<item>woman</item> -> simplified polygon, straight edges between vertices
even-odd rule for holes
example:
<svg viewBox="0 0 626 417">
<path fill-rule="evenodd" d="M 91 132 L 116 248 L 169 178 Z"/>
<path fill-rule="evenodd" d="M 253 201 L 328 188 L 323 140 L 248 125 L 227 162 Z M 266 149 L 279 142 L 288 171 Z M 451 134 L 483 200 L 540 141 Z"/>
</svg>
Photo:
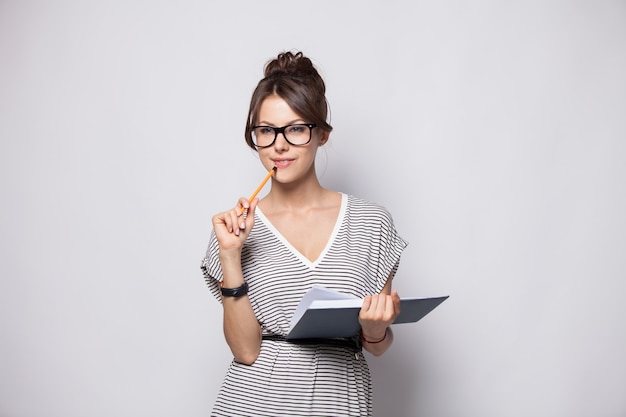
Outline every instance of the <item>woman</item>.
<svg viewBox="0 0 626 417">
<path fill-rule="evenodd" d="M 269 193 L 261 200 L 240 198 L 235 207 L 212 217 L 213 231 L 202 269 L 207 283 L 214 294 L 222 303 L 224 336 L 234 356 L 211 415 L 223 416 L 364 416 L 372 414 L 372 391 L 370 373 L 361 347 L 376 356 L 386 352 L 394 338 L 389 326 L 399 314 L 400 299 L 392 287 L 392 279 L 406 243 L 397 234 L 390 215 L 385 209 L 357 198 L 322 187 L 316 175 L 315 158 L 318 148 L 327 142 L 332 128 L 327 121 L 327 105 L 324 82 L 310 60 L 301 53 L 285 52 L 266 64 L 264 77 L 253 92 L 245 133 L 247 144 L 257 151 L 261 162 L 268 171 L 276 167 Z M 317 340 L 307 343 L 293 343 L 284 339 L 296 306 L 306 291 L 316 284 L 364 298 L 359 317 L 362 340 Z"/>
</svg>

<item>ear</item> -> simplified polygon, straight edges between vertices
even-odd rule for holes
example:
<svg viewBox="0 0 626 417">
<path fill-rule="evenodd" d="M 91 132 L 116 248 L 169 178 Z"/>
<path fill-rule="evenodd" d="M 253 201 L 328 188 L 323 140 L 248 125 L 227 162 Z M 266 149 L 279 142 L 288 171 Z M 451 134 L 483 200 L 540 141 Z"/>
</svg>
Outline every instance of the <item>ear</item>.
<svg viewBox="0 0 626 417">
<path fill-rule="evenodd" d="M 320 138 L 319 146 L 322 146 L 326 144 L 329 139 L 330 132 L 326 131 L 322 131 Z"/>
</svg>

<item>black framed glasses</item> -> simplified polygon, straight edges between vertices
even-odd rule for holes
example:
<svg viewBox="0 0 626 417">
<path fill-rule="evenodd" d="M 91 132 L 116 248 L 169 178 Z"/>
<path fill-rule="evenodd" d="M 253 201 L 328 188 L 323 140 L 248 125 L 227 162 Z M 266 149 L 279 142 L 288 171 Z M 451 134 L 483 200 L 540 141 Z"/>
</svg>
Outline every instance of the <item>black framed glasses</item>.
<svg viewBox="0 0 626 417">
<path fill-rule="evenodd" d="M 297 146 L 302 146 L 307 144 L 311 141 L 313 128 L 318 127 L 314 124 L 293 124 L 280 127 L 266 126 L 264 125 L 254 126 L 251 131 L 252 141 L 257 148 L 265 148 L 273 145 L 279 133 L 282 133 L 285 139 L 290 145 Z"/>
</svg>

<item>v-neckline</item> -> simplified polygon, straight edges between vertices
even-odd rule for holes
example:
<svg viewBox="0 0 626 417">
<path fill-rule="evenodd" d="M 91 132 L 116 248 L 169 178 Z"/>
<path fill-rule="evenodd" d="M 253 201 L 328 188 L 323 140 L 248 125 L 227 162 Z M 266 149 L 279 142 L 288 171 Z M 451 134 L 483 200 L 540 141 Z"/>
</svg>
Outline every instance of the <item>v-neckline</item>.
<svg viewBox="0 0 626 417">
<path fill-rule="evenodd" d="M 330 235 L 323 249 L 315 260 L 311 261 L 290 243 L 282 234 L 263 213 L 261 209 L 257 205 L 256 213 L 261 220 L 266 226 L 283 244 L 287 249 L 291 252 L 304 264 L 311 269 L 315 268 L 323 259 L 333 244 L 338 233 L 346 213 L 347 203 L 347 195 L 343 193 L 339 193 L 341 196 L 341 203 L 338 215 Z"/>
</svg>

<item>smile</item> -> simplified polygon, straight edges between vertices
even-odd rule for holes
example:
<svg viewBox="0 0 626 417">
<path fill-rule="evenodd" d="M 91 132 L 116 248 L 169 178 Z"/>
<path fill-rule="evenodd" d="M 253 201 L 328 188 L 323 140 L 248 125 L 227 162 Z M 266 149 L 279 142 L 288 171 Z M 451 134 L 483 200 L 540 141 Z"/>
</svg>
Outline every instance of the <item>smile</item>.
<svg viewBox="0 0 626 417">
<path fill-rule="evenodd" d="M 291 165 L 294 161 L 293 159 L 275 159 L 274 162 L 276 167 L 280 169 L 283 169 Z"/>
</svg>

